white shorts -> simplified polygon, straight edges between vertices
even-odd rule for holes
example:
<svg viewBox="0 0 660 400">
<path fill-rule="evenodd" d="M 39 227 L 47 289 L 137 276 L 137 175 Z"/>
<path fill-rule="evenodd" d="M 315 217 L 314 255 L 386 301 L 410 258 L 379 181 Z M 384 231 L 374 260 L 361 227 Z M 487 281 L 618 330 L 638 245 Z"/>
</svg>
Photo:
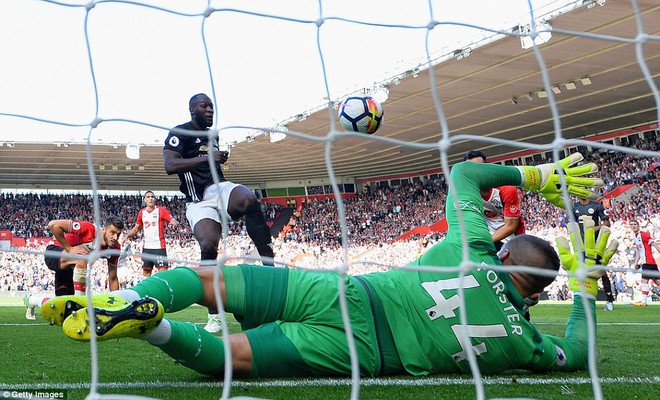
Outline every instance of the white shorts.
<svg viewBox="0 0 660 400">
<path fill-rule="evenodd" d="M 193 231 L 196 223 L 203 219 L 211 219 L 221 224 L 223 219 L 232 220 L 227 211 L 228 204 L 231 192 L 239 185 L 229 181 L 225 181 L 208 187 L 205 191 L 202 200 L 198 202 L 191 202 L 186 204 L 186 217 Z"/>
</svg>

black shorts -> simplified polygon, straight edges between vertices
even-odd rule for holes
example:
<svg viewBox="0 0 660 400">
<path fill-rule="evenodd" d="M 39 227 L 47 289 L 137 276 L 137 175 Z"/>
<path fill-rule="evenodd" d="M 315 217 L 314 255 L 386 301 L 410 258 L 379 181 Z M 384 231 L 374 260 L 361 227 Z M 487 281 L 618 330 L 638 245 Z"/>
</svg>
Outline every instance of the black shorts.
<svg viewBox="0 0 660 400">
<path fill-rule="evenodd" d="M 61 270 L 60 261 L 62 255 L 52 255 L 44 254 L 45 263 L 48 268 L 53 271 L 57 271 Z M 51 244 L 46 247 L 46 251 L 61 252 L 65 251 L 62 247 Z"/>
<path fill-rule="evenodd" d="M 660 276 L 656 273 L 660 272 L 658 269 L 658 265 L 656 264 L 643 264 L 641 265 L 642 275 L 642 279 L 652 280 L 656 280 L 660 279 Z M 654 272 L 657 274 L 653 275 L 652 275 L 645 272 Z"/>
<path fill-rule="evenodd" d="M 159 257 L 156 259 L 152 258 L 146 259 L 148 258 L 143 257 L 143 264 L 142 268 L 146 270 L 152 270 L 155 265 L 159 269 L 165 268 L 169 268 L 169 262 L 167 259 L 167 253 L 166 249 L 143 249 L 142 255 L 146 254 Z"/>
<path fill-rule="evenodd" d="M 60 263 L 61 255 L 44 255 L 45 263 L 49 269 L 55 272 L 55 278 L 54 287 L 56 296 L 69 295 L 74 295 L 73 280 L 73 268 L 61 269 Z M 46 251 L 61 252 L 65 250 L 61 247 L 53 245 L 47 245 Z"/>
</svg>

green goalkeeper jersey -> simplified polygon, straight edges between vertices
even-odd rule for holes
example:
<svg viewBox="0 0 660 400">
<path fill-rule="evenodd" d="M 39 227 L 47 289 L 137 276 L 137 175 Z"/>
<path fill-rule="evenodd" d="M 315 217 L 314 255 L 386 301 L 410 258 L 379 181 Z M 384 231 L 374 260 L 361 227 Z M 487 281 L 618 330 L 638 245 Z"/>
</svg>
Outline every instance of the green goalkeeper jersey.
<svg viewBox="0 0 660 400">
<path fill-rule="evenodd" d="M 465 222 L 469 259 L 481 267 L 472 270 L 461 278 L 459 272 L 394 270 L 363 276 L 373 287 L 382 302 L 402 364 L 409 373 L 417 376 L 438 373 L 470 373 L 463 337 L 466 332 L 482 373 L 493 373 L 516 369 L 539 370 L 565 369 L 570 370 L 585 368 L 587 359 L 586 318 L 581 298 L 577 296 L 564 339 L 542 334 L 522 316 L 523 300 L 512 284 L 508 273 L 494 271 L 485 265 L 500 265 L 484 216 L 479 188 L 521 184 L 521 174 L 517 168 L 490 164 L 463 163 L 455 165 L 452 175 L 457 195 L 456 199 Z M 449 231 L 445 240 L 435 246 L 411 265 L 418 266 L 457 267 L 463 259 L 463 245 L 458 215 L 453 202 L 454 196 L 451 191 L 447 200 L 446 213 Z M 462 299 L 465 304 L 466 326 L 460 322 Z M 595 316 L 593 300 L 588 300 L 590 312 Z"/>
</svg>

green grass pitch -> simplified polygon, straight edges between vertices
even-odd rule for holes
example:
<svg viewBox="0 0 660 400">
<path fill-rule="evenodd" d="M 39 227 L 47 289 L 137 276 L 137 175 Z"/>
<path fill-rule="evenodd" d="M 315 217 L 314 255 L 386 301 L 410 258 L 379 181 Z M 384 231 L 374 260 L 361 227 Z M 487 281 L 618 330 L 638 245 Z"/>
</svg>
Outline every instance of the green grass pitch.
<svg viewBox="0 0 660 400">
<path fill-rule="evenodd" d="M 51 327 L 42 320 L 38 311 L 36 321 L 26 321 L 20 299 L 0 299 L 0 352 L 3 366 L 0 370 L 0 391 L 40 389 L 66 390 L 67 399 L 83 399 L 89 392 L 91 373 L 90 345 L 72 341 L 63 335 L 59 327 Z M 597 359 L 598 375 L 601 379 L 604 399 L 647 399 L 660 398 L 660 379 L 658 372 L 658 345 L 660 341 L 660 304 L 642 308 L 616 303 L 614 312 L 604 312 L 600 302 L 597 309 L 598 328 Z M 99 343 L 99 392 L 104 394 L 119 393 L 167 399 L 218 399 L 222 392 L 222 380 L 204 377 L 179 365 L 159 350 L 139 340 L 123 340 Z M 587 371 L 569 374 L 532 374 L 523 372 L 497 376 L 484 376 L 484 389 L 487 398 L 587 399 L 594 399 L 590 375 Z M 362 380 L 360 399 L 476 399 L 476 392 L 469 376 L 442 375 L 419 379 L 404 376 Z M 246 396 L 274 399 L 347 399 L 351 397 L 350 379 L 235 380 L 231 389 L 231 397 Z M 533 309 L 532 319 L 543 332 L 562 336 L 570 308 L 569 304 L 542 303 Z M 201 324 L 205 322 L 206 308 L 192 307 L 169 317 Z M 238 324 L 230 318 L 230 331 L 239 330 Z"/>
</svg>

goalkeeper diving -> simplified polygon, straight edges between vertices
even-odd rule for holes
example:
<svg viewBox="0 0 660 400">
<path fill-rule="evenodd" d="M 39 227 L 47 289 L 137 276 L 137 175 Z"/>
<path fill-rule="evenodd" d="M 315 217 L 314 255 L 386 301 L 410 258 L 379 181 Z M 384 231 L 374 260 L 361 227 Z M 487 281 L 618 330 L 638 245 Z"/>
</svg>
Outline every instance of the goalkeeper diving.
<svg viewBox="0 0 660 400">
<path fill-rule="evenodd" d="M 411 264 L 416 270 L 395 269 L 357 276 L 343 276 L 338 273 L 244 265 L 222 267 L 218 285 L 225 310 L 240 320 L 243 331 L 229 335 L 232 367 L 236 377 L 292 377 L 351 376 L 351 362 L 340 305 L 339 278 L 344 280 L 348 308 L 361 376 L 406 375 L 422 376 L 440 373 L 469 373 L 468 352 L 473 352 L 481 372 L 490 374 L 520 369 L 535 371 L 567 371 L 587 369 L 588 321 L 595 322 L 595 280 L 587 269 L 605 265 L 616 249 L 616 243 L 607 246 L 608 232 L 601 232 L 598 244 L 593 241 L 593 227 L 587 227 L 584 243 L 575 229 L 571 231 L 572 248 L 566 239 L 559 240 L 559 256 L 548 242 L 530 235 L 515 236 L 497 253 L 484 218 L 480 190 L 505 185 L 515 185 L 540 192 L 549 202 L 563 207 L 558 168 L 570 194 L 593 199 L 592 188 L 602 186 L 603 181 L 589 176 L 598 170 L 594 164 L 577 165 L 583 157 L 577 152 L 555 164 L 517 167 L 465 162 L 456 164 L 450 172 L 454 184 L 446 202 L 447 237 Z M 92 296 L 97 330 L 91 332 L 86 298 L 81 296 L 55 297 L 41 308 L 47 321 L 61 326 L 66 335 L 76 340 L 107 340 L 128 337 L 142 339 L 162 350 L 182 365 L 206 375 L 222 377 L 225 369 L 225 349 L 223 340 L 190 323 L 167 319 L 163 314 L 179 311 L 193 304 L 216 308 L 216 297 L 213 290 L 214 267 L 196 268 L 179 267 L 146 279 L 130 289 Z M 553 281 L 562 263 L 569 273 L 574 302 L 564 337 L 543 334 L 523 317 L 524 299 L 539 293 Z M 454 267 L 460 266 L 466 253 L 475 267 L 461 277 Z M 496 271 L 488 266 L 507 266 Z M 468 324 L 461 325 L 462 312 Z M 526 270 L 508 266 L 527 266 Z M 461 339 L 467 334 L 469 343 Z"/>
</svg>

